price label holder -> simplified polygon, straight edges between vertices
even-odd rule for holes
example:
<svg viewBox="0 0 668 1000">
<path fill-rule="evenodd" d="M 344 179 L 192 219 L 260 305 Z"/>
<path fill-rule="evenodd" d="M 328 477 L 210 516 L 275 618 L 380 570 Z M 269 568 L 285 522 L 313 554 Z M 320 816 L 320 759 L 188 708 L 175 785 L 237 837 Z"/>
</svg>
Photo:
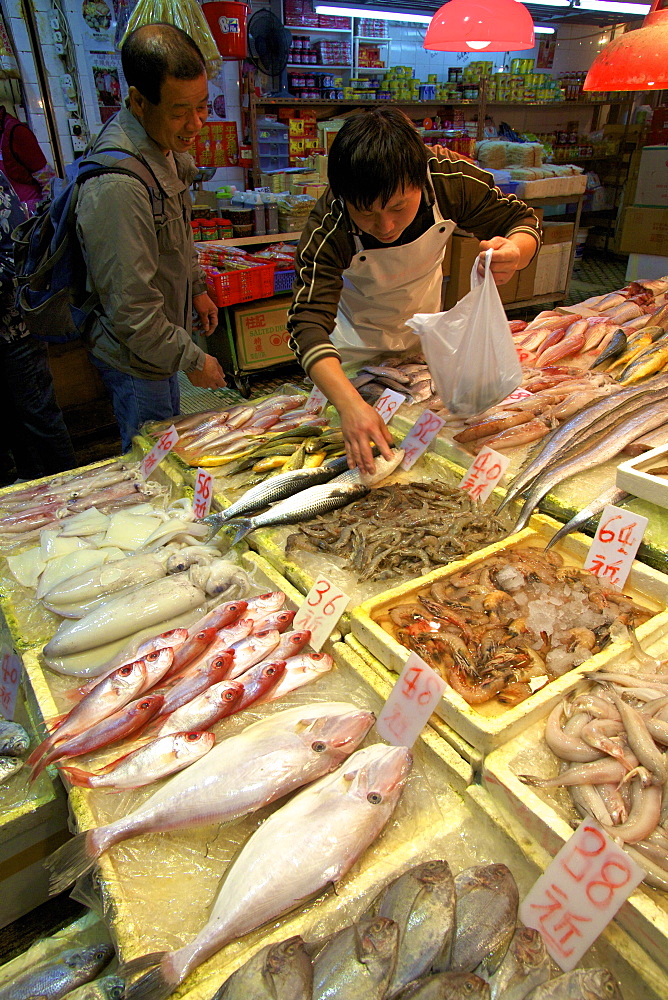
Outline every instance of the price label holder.
<svg viewBox="0 0 668 1000">
<path fill-rule="evenodd" d="M 18 689 L 22 673 L 22 667 L 20 658 L 13 650 L 3 646 L 0 650 L 0 713 L 8 722 L 13 720 Z"/>
<path fill-rule="evenodd" d="M 390 389 L 386 389 L 376 403 L 374 408 L 378 411 L 384 423 L 387 424 L 401 405 L 406 401 L 406 397 L 401 393 Z"/>
<path fill-rule="evenodd" d="M 518 915 L 525 925 L 538 930 L 544 938 L 548 952 L 563 971 L 568 972 L 577 966 L 584 954 L 613 918 L 626 899 L 642 880 L 645 873 L 627 854 L 610 839 L 596 822 L 585 819 L 564 845 L 521 903 Z"/>
<path fill-rule="evenodd" d="M 323 576 L 319 576 L 308 593 L 303 603 L 298 610 L 293 622 L 293 629 L 300 630 L 307 629 L 311 631 L 311 637 L 310 644 L 316 651 L 320 651 L 324 643 L 336 626 L 342 614 L 348 606 L 350 599 L 343 591 Z"/>
<path fill-rule="evenodd" d="M 144 458 L 140 464 L 139 470 L 141 479 L 146 480 L 151 474 L 162 460 L 173 448 L 179 440 L 179 436 L 173 424 L 160 438 L 156 444 Z"/>
<path fill-rule="evenodd" d="M 394 745 L 413 746 L 441 698 L 446 687 L 446 682 L 425 662 L 413 651 L 409 656 L 399 677 L 377 719 L 376 728 L 381 738 Z"/>
<path fill-rule="evenodd" d="M 400 446 L 404 451 L 404 457 L 400 466 L 406 470 L 410 469 L 426 450 L 431 442 L 445 424 L 445 420 L 429 410 L 425 410 L 405 437 Z"/>
<path fill-rule="evenodd" d="M 516 350 L 519 361 L 523 364 L 531 365 L 535 364 L 537 357 L 536 355 L 516 345 Z"/>
<path fill-rule="evenodd" d="M 623 588 L 628 577 L 634 559 L 648 523 L 648 518 L 608 504 L 604 509 L 597 528 L 595 536 L 584 564 L 584 569 L 602 578 L 606 578 L 616 587 Z"/>
<path fill-rule="evenodd" d="M 195 484 L 195 490 L 193 500 L 193 510 L 194 516 L 198 519 L 206 517 L 210 510 L 212 500 L 213 488 L 213 477 L 209 471 L 198 467 Z"/>
<path fill-rule="evenodd" d="M 498 404 L 497 405 L 501 407 L 511 404 L 512 402 L 531 397 L 535 394 L 522 388 L 517 388 Z"/>
<path fill-rule="evenodd" d="M 320 389 L 315 385 L 305 404 L 305 409 L 317 415 L 321 413 L 328 404 L 328 399 Z"/>
<path fill-rule="evenodd" d="M 487 500 L 495 486 L 499 483 L 509 464 L 510 458 L 499 453 L 488 447 L 483 447 L 478 454 L 460 483 L 460 488 L 469 493 L 472 499 L 483 502 Z"/>
</svg>

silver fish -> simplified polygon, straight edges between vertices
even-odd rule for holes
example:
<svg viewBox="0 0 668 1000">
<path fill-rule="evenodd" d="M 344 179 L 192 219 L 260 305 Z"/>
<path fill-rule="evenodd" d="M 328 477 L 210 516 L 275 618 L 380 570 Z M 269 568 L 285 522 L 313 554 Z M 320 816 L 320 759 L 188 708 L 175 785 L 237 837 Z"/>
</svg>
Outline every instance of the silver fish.
<svg viewBox="0 0 668 1000">
<path fill-rule="evenodd" d="M 45 963 L 27 973 L 0 989 L 0 1000 L 57 1000 L 79 986 L 92 980 L 109 962 L 113 954 L 113 948 L 107 944 L 98 944 L 83 948 L 63 951 L 51 961 Z"/>
<path fill-rule="evenodd" d="M 212 1000 L 312 1000 L 313 976 L 312 963 L 301 937 L 295 936 L 279 943 L 267 946 L 259 951 L 232 975 L 213 996 Z"/>
<path fill-rule="evenodd" d="M 449 970 L 456 972 L 473 972 L 480 964 L 485 973 L 492 975 L 502 962 L 515 931 L 519 896 L 517 886 L 510 870 L 504 864 L 492 864 L 484 866 L 475 866 L 459 873 L 455 879 L 456 901 L 456 930 Z"/>
<path fill-rule="evenodd" d="M 550 959 L 543 939 L 539 931 L 526 927 L 520 927 L 516 929 L 505 957 L 497 970 L 489 980 L 491 1000 L 523 1000 L 536 987 L 548 981 L 550 977 Z"/>
<path fill-rule="evenodd" d="M 361 368 L 359 373 L 369 373 L 380 378 L 382 380 L 389 378 L 400 385 L 408 385 L 411 381 L 410 376 L 396 367 L 375 366 L 369 365 Z"/>
<path fill-rule="evenodd" d="M 17 723 L 5 720 L 0 718 L 0 755 L 12 757 L 21 757 L 26 753 L 30 745 L 30 737 L 23 727 Z"/>
<path fill-rule="evenodd" d="M 123 972 L 129 976 L 149 966 L 153 967 L 126 990 L 126 1000 L 163 1000 L 198 966 L 225 945 L 304 903 L 341 879 L 382 831 L 396 806 L 413 763 L 409 748 L 374 744 L 354 753 L 343 767 L 305 788 L 277 810 L 251 835 L 227 871 L 207 924 L 192 941 L 176 951 L 143 957 L 128 963 Z"/>
<path fill-rule="evenodd" d="M 426 973 L 439 956 L 444 955 L 444 964 L 449 963 L 455 919 L 455 885 L 448 863 L 439 859 L 414 867 L 389 884 L 375 900 L 372 906 L 379 916 L 394 920 L 400 928 L 400 942 L 396 967 L 387 995 L 392 998 L 409 983 Z"/>
<path fill-rule="evenodd" d="M 2 783 L 10 778 L 22 768 L 24 763 L 20 758 L 9 756 L 0 756 L 0 783 Z"/>
<path fill-rule="evenodd" d="M 77 988 L 66 995 L 68 1000 L 122 1000 L 125 986 L 123 979 L 116 975 L 109 975 L 94 980 Z"/>
<path fill-rule="evenodd" d="M 537 987 L 528 995 L 527 1000 L 623 1000 L 620 989 L 616 981 L 607 970 L 600 968 L 577 969 L 569 973 L 564 974 L 546 983 Z"/>
<path fill-rule="evenodd" d="M 93 866 L 97 857 L 116 843 L 143 833 L 228 822 L 252 812 L 334 769 L 361 743 L 374 721 L 373 715 L 346 703 L 317 703 L 312 706 L 291 708 L 268 717 L 218 744 L 201 759 L 170 779 L 150 797 L 129 814 L 105 826 L 80 834 L 58 849 L 45 863 L 52 873 L 51 890 L 60 891 Z M 257 769 L 260 758 L 263 766 Z"/>
<path fill-rule="evenodd" d="M 631 495 L 615 486 L 610 486 L 566 523 L 554 534 L 545 547 L 546 551 L 568 534 L 581 529 L 589 519 L 598 516 L 608 504 L 618 506 L 628 501 Z"/>
<path fill-rule="evenodd" d="M 334 997 L 338 1000 L 383 1000 L 395 968 L 399 939 L 399 927 L 393 920 L 377 917 L 362 917 L 358 923 L 350 925 L 332 937 L 313 957 L 313 1000 L 327 1000 Z"/>
<path fill-rule="evenodd" d="M 484 980 L 475 974 L 455 973 L 446 972 L 433 975 L 416 981 L 408 986 L 399 996 L 396 1000 L 490 1000 L 490 987 Z"/>
</svg>

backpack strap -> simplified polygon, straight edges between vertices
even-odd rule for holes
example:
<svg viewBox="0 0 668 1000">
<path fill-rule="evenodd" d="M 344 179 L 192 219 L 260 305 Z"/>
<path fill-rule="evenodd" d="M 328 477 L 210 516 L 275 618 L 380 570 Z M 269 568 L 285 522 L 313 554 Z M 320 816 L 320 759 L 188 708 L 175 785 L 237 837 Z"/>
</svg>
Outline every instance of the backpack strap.
<svg viewBox="0 0 668 1000">
<path fill-rule="evenodd" d="M 155 175 L 147 161 L 126 150 L 111 147 L 100 150 L 86 156 L 81 165 L 92 163 L 104 168 L 96 173 L 89 173 L 82 181 L 90 176 L 98 176 L 105 173 L 116 173 L 129 174 L 141 180 L 148 192 L 153 216 L 155 223 L 163 222 L 166 216 L 165 205 L 165 195 Z"/>
</svg>

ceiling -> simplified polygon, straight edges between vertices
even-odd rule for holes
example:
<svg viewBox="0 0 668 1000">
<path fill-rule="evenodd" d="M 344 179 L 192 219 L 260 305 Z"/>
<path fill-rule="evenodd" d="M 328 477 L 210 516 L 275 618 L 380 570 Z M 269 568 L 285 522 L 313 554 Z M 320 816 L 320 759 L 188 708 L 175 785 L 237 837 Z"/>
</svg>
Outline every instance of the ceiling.
<svg viewBox="0 0 668 1000">
<path fill-rule="evenodd" d="M 523 0 L 535 23 L 557 27 L 560 24 L 587 24 L 599 27 L 608 27 L 623 21 L 629 21 L 639 23 L 645 13 L 634 15 L 609 13 L 605 11 L 581 11 L 578 6 L 578 0 L 573 0 L 571 8 L 559 7 L 552 8 L 533 4 L 528 0 Z M 369 5 L 378 10 L 387 10 L 432 15 L 442 4 L 437 0 L 373 0 Z M 645 5 L 652 1 L 645 0 Z"/>
</svg>

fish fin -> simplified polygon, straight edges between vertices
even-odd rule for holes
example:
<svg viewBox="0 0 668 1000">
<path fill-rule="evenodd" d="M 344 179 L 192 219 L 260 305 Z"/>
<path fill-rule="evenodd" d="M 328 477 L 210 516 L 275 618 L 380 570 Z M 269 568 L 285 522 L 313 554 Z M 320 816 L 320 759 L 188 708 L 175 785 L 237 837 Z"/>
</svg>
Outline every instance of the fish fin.
<svg viewBox="0 0 668 1000">
<path fill-rule="evenodd" d="M 60 893 L 93 867 L 98 857 L 90 835 L 92 831 L 87 831 L 73 837 L 47 858 L 44 863 L 49 873 L 49 894 L 54 895 Z"/>
<path fill-rule="evenodd" d="M 535 776 L 525 774 L 521 774 L 517 776 L 521 782 L 527 785 L 535 787 L 540 787 L 543 779 Z"/>
<path fill-rule="evenodd" d="M 31 766 L 36 765 L 41 758 L 52 750 L 55 744 L 54 733 L 39 744 L 31 753 L 27 758 L 26 763 Z"/>
<path fill-rule="evenodd" d="M 125 979 L 129 978 L 139 973 L 143 973 L 150 969 L 160 965 L 165 956 L 169 953 L 165 951 L 155 951 L 157 952 L 146 953 L 128 961 L 119 963 L 116 974 Z"/>
<path fill-rule="evenodd" d="M 251 520 L 247 518 L 237 518 L 228 523 L 237 530 L 232 545 L 235 545 L 249 533 L 253 530 L 253 524 Z"/>
<path fill-rule="evenodd" d="M 162 960 L 166 953 L 154 953 L 131 961 L 121 968 L 124 977 L 128 971 L 140 970 L 141 966 L 134 963 L 146 962 L 145 967 L 151 965 L 155 966 L 126 988 L 124 1000 L 167 1000 L 172 994 L 178 982 L 169 982 L 162 967 Z"/>
<path fill-rule="evenodd" d="M 59 769 L 65 773 L 70 783 L 78 787 L 92 787 L 90 779 L 96 775 L 91 772 L 87 772 L 82 769 L 71 766 L 63 766 Z"/>
</svg>

